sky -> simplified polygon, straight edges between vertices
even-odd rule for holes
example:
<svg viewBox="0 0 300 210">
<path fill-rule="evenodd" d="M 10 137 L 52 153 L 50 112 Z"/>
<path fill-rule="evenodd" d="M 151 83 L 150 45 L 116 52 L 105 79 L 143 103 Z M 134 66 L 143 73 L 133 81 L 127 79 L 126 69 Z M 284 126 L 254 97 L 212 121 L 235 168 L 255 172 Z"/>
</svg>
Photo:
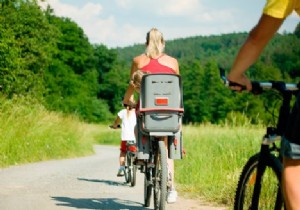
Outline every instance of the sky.
<svg viewBox="0 0 300 210">
<path fill-rule="evenodd" d="M 196 36 L 218 35 L 236 32 L 248 32 L 257 22 L 261 14 L 261 12 L 266 0 L 45 0 L 52 7 L 56 16 L 67 17 L 73 20 L 81 27 L 91 43 L 96 44 L 103 44 L 110 48 L 132 46 L 130 45 L 145 43 L 146 34 L 150 29 L 154 27 L 158 29 L 163 33 L 165 40 L 171 40 Z M 286 19 L 279 32 L 293 32 L 300 19 L 295 12 Z"/>
</svg>

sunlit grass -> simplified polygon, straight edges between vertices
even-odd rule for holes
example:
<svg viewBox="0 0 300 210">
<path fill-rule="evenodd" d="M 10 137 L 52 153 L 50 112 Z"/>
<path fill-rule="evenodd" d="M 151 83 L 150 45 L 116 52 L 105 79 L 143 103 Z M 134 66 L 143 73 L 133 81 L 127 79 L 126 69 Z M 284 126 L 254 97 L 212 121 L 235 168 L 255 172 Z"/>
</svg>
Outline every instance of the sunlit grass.
<svg viewBox="0 0 300 210">
<path fill-rule="evenodd" d="M 86 132 L 84 124 L 80 122 L 77 118 L 63 115 L 45 110 L 41 105 L 34 104 L 27 104 L 25 100 L 20 99 L 16 100 L 8 100 L 0 99 L 0 134 L 0 167 L 4 167 L 12 165 L 51 159 L 55 159 L 90 154 L 94 151 L 92 150 L 93 140 L 90 133 Z"/>
<path fill-rule="evenodd" d="M 183 131 L 184 141 L 184 147 L 186 151 L 186 156 L 181 160 L 175 161 L 176 171 L 175 179 L 181 192 L 186 192 L 192 196 L 199 197 L 203 197 L 210 202 L 215 202 L 228 206 L 232 205 L 236 186 L 243 166 L 251 155 L 259 151 L 260 145 L 260 140 L 263 134 L 263 129 L 258 127 L 244 126 L 237 127 L 206 125 L 202 125 L 198 126 L 192 126 L 184 127 Z"/>
</svg>

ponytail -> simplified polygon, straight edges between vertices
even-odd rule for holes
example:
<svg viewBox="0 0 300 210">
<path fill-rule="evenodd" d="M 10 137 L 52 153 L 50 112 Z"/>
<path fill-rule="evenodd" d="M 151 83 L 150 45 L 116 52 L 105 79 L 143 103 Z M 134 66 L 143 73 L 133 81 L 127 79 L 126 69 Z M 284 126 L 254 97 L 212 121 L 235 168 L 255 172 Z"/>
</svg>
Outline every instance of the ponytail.
<svg viewBox="0 0 300 210">
<path fill-rule="evenodd" d="M 147 46 L 146 51 L 146 55 L 151 58 L 155 58 L 162 54 L 164 50 L 165 46 L 165 42 L 163 36 L 163 35 L 158 29 L 154 28 L 153 28 L 147 33 L 146 40 L 146 44 Z"/>
</svg>

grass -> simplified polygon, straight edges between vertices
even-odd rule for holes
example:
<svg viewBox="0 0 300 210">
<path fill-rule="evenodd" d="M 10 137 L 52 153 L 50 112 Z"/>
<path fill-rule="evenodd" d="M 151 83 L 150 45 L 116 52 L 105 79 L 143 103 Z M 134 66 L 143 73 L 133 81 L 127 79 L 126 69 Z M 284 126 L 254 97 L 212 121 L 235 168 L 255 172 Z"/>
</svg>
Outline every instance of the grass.
<svg viewBox="0 0 300 210">
<path fill-rule="evenodd" d="M 215 202 L 221 205 L 232 206 L 236 186 L 243 166 L 249 157 L 258 151 L 260 147 L 260 141 L 264 131 L 261 127 L 241 126 L 237 127 L 208 125 L 202 125 L 198 126 L 192 126 L 184 127 L 183 131 L 184 141 L 184 147 L 186 151 L 186 155 L 183 160 L 175 161 L 176 174 L 175 179 L 179 186 L 179 191 L 188 193 L 191 197 L 200 197 L 209 202 Z"/>
<path fill-rule="evenodd" d="M 0 153 L 0 167 L 7 167 L 7 166 L 39 161 L 44 160 L 79 156 L 90 154 L 93 152 L 93 132 L 86 130 L 86 126 L 74 117 L 66 116 L 45 110 L 42 106 L 35 104 L 27 104 L 26 99 L 10 100 L 6 100 L 0 98 Z"/>
</svg>

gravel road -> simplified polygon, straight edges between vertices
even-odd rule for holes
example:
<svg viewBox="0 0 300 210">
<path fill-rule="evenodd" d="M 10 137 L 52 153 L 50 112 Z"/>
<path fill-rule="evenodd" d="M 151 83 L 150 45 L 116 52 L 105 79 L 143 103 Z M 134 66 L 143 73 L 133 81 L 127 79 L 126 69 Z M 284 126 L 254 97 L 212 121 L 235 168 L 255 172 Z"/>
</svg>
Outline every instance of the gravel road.
<svg viewBox="0 0 300 210">
<path fill-rule="evenodd" d="M 95 155 L 81 158 L 58 160 L 41 162 L 12 167 L 4 169 L 0 169 L 0 210 L 60 210 L 83 209 L 120 210 L 130 210 L 153 209 L 153 205 L 148 208 L 143 207 L 143 175 L 138 170 L 137 184 L 134 188 L 124 183 L 124 177 L 117 177 L 118 161 L 119 148 L 110 146 L 97 146 L 95 148 Z M 174 204 L 167 205 L 167 210 L 223 210 L 226 208 L 207 206 L 203 205 L 198 201 L 184 198 L 179 196 L 178 201 Z"/>
</svg>

